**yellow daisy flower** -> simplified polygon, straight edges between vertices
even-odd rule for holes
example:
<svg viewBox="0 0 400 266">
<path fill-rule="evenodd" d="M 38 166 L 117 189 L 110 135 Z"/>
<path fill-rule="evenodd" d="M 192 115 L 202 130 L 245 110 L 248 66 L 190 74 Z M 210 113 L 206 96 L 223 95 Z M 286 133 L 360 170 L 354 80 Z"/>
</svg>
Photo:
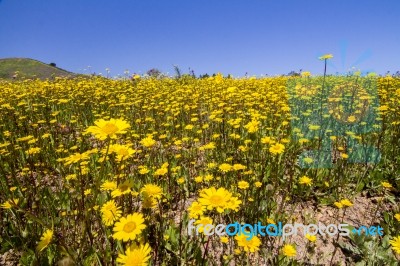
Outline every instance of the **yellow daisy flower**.
<svg viewBox="0 0 400 266">
<path fill-rule="evenodd" d="M 241 247 L 247 252 L 255 252 L 259 250 L 259 246 L 261 245 L 261 241 L 260 240 L 257 236 L 253 236 L 252 238 L 248 240 L 249 236 L 247 236 L 243 234 L 240 234 L 235 236 L 235 240 L 237 241 L 239 247 Z"/>
<path fill-rule="evenodd" d="M 141 190 L 141 191 L 144 195 L 144 196 L 148 197 L 152 197 L 158 199 L 160 199 L 162 196 L 163 192 L 162 188 L 157 185 L 153 184 L 146 184 Z"/>
<path fill-rule="evenodd" d="M 122 217 L 115 225 L 113 229 L 114 233 L 112 238 L 126 242 L 129 240 L 135 240 L 138 235 L 141 234 L 142 230 L 146 228 L 146 225 L 142 223 L 144 223 L 144 219 L 142 214 L 138 213 L 135 213 L 131 214 L 126 217 Z"/>
<path fill-rule="evenodd" d="M 390 183 L 385 181 L 386 182 L 381 182 L 381 184 L 383 187 L 387 189 L 391 189 L 393 187 Z"/>
<path fill-rule="evenodd" d="M 118 208 L 114 200 L 111 200 L 107 202 L 102 206 L 101 211 L 103 223 L 108 226 L 112 225 L 116 220 L 120 218 L 122 212 L 119 206 Z"/>
<path fill-rule="evenodd" d="M 244 190 L 249 188 L 249 183 L 245 181 L 239 181 L 238 183 L 238 187 L 239 189 L 243 189 Z"/>
<path fill-rule="evenodd" d="M 97 139 L 102 140 L 104 140 L 108 138 L 115 139 L 117 138 L 117 134 L 125 134 L 126 130 L 130 128 L 130 126 L 127 122 L 127 121 L 120 119 L 113 119 L 107 120 L 101 119 L 94 122 L 96 126 L 90 126 L 86 131 L 86 133 L 90 133 L 94 135 Z"/>
<path fill-rule="evenodd" d="M 284 145 L 280 143 L 275 143 L 277 144 L 272 145 L 269 150 L 273 155 L 274 153 L 274 155 L 283 153 L 285 149 L 285 146 Z"/>
<path fill-rule="evenodd" d="M 139 246 L 133 245 L 130 247 L 128 247 L 124 254 L 119 254 L 118 259 L 117 257 L 117 262 L 127 266 L 144 266 L 148 265 L 148 260 L 150 259 L 150 255 L 151 249 L 150 247 L 147 243 Z"/>
<path fill-rule="evenodd" d="M 306 176 L 302 176 L 299 180 L 299 184 L 310 186 L 312 185 L 313 180 L 310 178 Z"/>
<path fill-rule="evenodd" d="M 296 250 L 296 249 L 293 245 L 287 244 L 281 249 L 281 250 L 284 256 L 289 257 L 295 257 L 297 253 Z"/>
<path fill-rule="evenodd" d="M 188 209 L 189 213 L 189 217 L 192 219 L 196 219 L 203 214 L 206 209 L 207 208 L 199 203 L 200 202 L 194 201 L 190 206 Z"/>
<path fill-rule="evenodd" d="M 314 235 L 306 234 L 305 237 L 311 242 L 315 242 L 317 239 L 318 238 Z"/>
<path fill-rule="evenodd" d="M 222 213 L 226 207 L 232 196 L 231 193 L 224 188 L 219 188 L 218 190 L 214 187 L 210 187 L 212 188 L 204 189 L 200 194 L 199 203 L 207 207 L 208 210 L 211 210 L 215 208 L 219 213 Z"/>
<path fill-rule="evenodd" d="M 39 243 L 38 244 L 36 248 L 37 251 L 40 252 L 44 250 L 50 243 L 53 237 L 53 231 L 49 229 L 45 231 L 42 236 Z"/>
<path fill-rule="evenodd" d="M 388 242 L 391 244 L 393 250 L 398 254 L 400 254 L 400 236 L 396 236 L 398 237 L 395 237 Z"/>
<path fill-rule="evenodd" d="M 327 54 L 320 56 L 319 59 L 322 60 L 327 60 L 333 58 L 333 55 L 331 54 Z"/>
</svg>

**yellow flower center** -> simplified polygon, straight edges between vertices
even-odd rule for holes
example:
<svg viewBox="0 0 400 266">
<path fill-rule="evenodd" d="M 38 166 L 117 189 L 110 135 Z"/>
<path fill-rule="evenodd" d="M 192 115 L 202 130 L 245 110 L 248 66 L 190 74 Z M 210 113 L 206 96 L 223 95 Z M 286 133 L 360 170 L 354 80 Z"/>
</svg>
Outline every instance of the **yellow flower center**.
<svg viewBox="0 0 400 266">
<path fill-rule="evenodd" d="M 108 135 L 110 135 L 114 134 L 118 131 L 118 127 L 114 124 L 112 123 L 108 123 L 102 128 L 103 132 L 104 132 Z"/>
<path fill-rule="evenodd" d="M 136 223 L 131 221 L 127 223 L 126 223 L 123 228 L 123 229 L 126 233 L 130 233 L 134 230 L 136 229 Z"/>
<path fill-rule="evenodd" d="M 217 205 L 221 204 L 222 200 L 222 197 L 218 195 L 212 195 L 209 200 L 213 205 Z"/>
<path fill-rule="evenodd" d="M 202 206 L 200 205 L 196 205 L 198 206 L 193 206 L 193 211 L 202 211 Z"/>
<path fill-rule="evenodd" d="M 118 155 L 124 156 L 128 156 L 129 154 L 128 150 L 126 149 L 121 149 L 118 151 Z"/>
</svg>

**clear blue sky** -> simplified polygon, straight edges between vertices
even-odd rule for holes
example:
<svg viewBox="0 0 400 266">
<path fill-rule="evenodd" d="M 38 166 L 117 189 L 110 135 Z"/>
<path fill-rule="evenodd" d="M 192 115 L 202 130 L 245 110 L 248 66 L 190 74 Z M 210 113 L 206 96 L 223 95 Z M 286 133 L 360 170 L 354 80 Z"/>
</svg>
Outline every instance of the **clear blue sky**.
<svg viewBox="0 0 400 266">
<path fill-rule="evenodd" d="M 372 70 L 379 73 L 400 71 L 400 0 L 387 1 L 323 0 L 284 1 L 188 0 L 144 0 L 140 1 L 124 0 L 113 1 L 95 0 L 0 0 L 0 58 L 11 57 L 29 57 L 49 63 L 54 62 L 60 67 L 76 72 L 81 72 L 90 65 L 92 71 L 105 73 L 105 68 L 111 68 L 111 75 L 122 74 L 126 68 L 132 72 L 143 73 L 154 67 L 173 75 L 173 65 L 177 65 L 186 73 L 191 68 L 198 74 L 220 72 L 237 76 L 267 74 L 285 74 L 293 70 L 308 70 L 316 74 L 322 72 L 322 62 L 316 59 L 318 55 L 331 52 L 334 56 L 327 72 L 344 71 L 359 61 L 357 67 L 363 70 Z"/>
</svg>

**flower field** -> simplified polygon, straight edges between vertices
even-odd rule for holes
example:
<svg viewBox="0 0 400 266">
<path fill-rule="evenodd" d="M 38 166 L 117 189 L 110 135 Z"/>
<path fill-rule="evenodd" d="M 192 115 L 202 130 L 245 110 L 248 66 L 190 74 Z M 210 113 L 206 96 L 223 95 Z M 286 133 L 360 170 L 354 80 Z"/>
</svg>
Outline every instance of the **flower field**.
<svg viewBox="0 0 400 266">
<path fill-rule="evenodd" d="M 153 78 L 136 76 L 132 79 L 114 80 L 100 77 L 58 78 L 52 81 L 29 80 L 12 82 L 0 81 L 0 244 L 0 264 L 45 265 L 301 265 L 340 265 L 362 263 L 378 265 L 398 265 L 400 257 L 400 78 L 389 76 L 314 77 L 306 73 L 300 77 L 228 78 L 221 75 L 202 79 L 185 76 L 178 78 Z M 258 235 L 249 240 L 242 234 L 231 236 L 205 235 L 201 226 L 198 235 L 187 233 L 190 219 L 195 219 L 194 225 L 242 223 L 254 224 L 301 223 L 346 223 L 354 227 L 380 225 L 384 232 L 383 236 L 351 235 L 347 237 L 300 234 L 286 238 Z M 342 102 L 347 80 L 364 88 L 351 97 L 352 103 Z M 355 152 L 356 147 L 368 147 L 366 154 Z M 335 92 L 328 88 L 340 88 Z"/>
</svg>

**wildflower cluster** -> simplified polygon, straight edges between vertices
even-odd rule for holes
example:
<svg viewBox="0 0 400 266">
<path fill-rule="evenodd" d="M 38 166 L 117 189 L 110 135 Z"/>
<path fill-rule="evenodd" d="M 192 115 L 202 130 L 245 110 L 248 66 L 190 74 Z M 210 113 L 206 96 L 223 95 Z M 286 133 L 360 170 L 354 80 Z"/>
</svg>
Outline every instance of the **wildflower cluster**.
<svg viewBox="0 0 400 266">
<path fill-rule="evenodd" d="M 243 223 L 306 220 L 311 220 L 309 213 L 327 209 L 331 219 L 344 219 L 356 209 L 360 195 L 373 195 L 377 203 L 365 218 L 372 224 L 381 223 L 392 249 L 392 260 L 399 251 L 400 211 L 398 207 L 399 176 L 395 166 L 400 165 L 398 149 L 400 133 L 400 79 L 393 77 L 374 77 L 380 105 L 374 109 L 378 115 L 371 117 L 370 126 L 380 131 L 365 131 L 329 132 L 330 126 L 314 118 L 301 125 L 301 118 L 310 117 L 321 106 L 312 99 L 320 94 L 323 86 L 307 81 L 314 78 L 308 71 L 299 77 L 225 78 L 220 74 L 207 78 L 145 78 L 137 76 L 132 80 L 112 80 L 100 77 L 46 80 L 0 81 L 0 181 L 1 253 L 13 249 L 21 252 L 21 262 L 53 265 L 67 257 L 73 264 L 102 265 L 199 265 L 207 261 L 221 261 L 220 265 L 271 264 L 294 260 L 305 261 L 313 255 L 321 236 L 304 235 L 309 249 L 300 251 L 296 239 L 281 240 L 255 236 L 250 240 L 241 234 L 231 238 L 204 235 L 188 237 L 185 226 L 190 219 L 196 219 L 195 224 Z M 322 106 L 347 126 L 361 121 L 365 103 L 372 101 L 364 91 L 359 92 L 356 104 L 359 108 L 350 116 L 341 100 L 342 87 Z M 355 157 L 351 149 L 357 143 L 367 143 L 378 147 L 382 155 L 381 161 L 374 165 L 370 162 L 351 163 Z M 319 135 L 322 129 L 328 130 L 330 167 L 325 169 L 313 168 L 318 158 L 310 152 L 325 146 Z M 345 84 L 345 77 L 325 77 L 326 84 Z M 307 102 L 307 109 L 294 110 L 291 104 L 292 99 Z M 365 85 L 373 77 L 357 77 Z M 332 56 L 326 55 L 320 59 L 327 61 Z M 292 90 L 287 90 L 287 84 L 293 84 Z"/>
</svg>

